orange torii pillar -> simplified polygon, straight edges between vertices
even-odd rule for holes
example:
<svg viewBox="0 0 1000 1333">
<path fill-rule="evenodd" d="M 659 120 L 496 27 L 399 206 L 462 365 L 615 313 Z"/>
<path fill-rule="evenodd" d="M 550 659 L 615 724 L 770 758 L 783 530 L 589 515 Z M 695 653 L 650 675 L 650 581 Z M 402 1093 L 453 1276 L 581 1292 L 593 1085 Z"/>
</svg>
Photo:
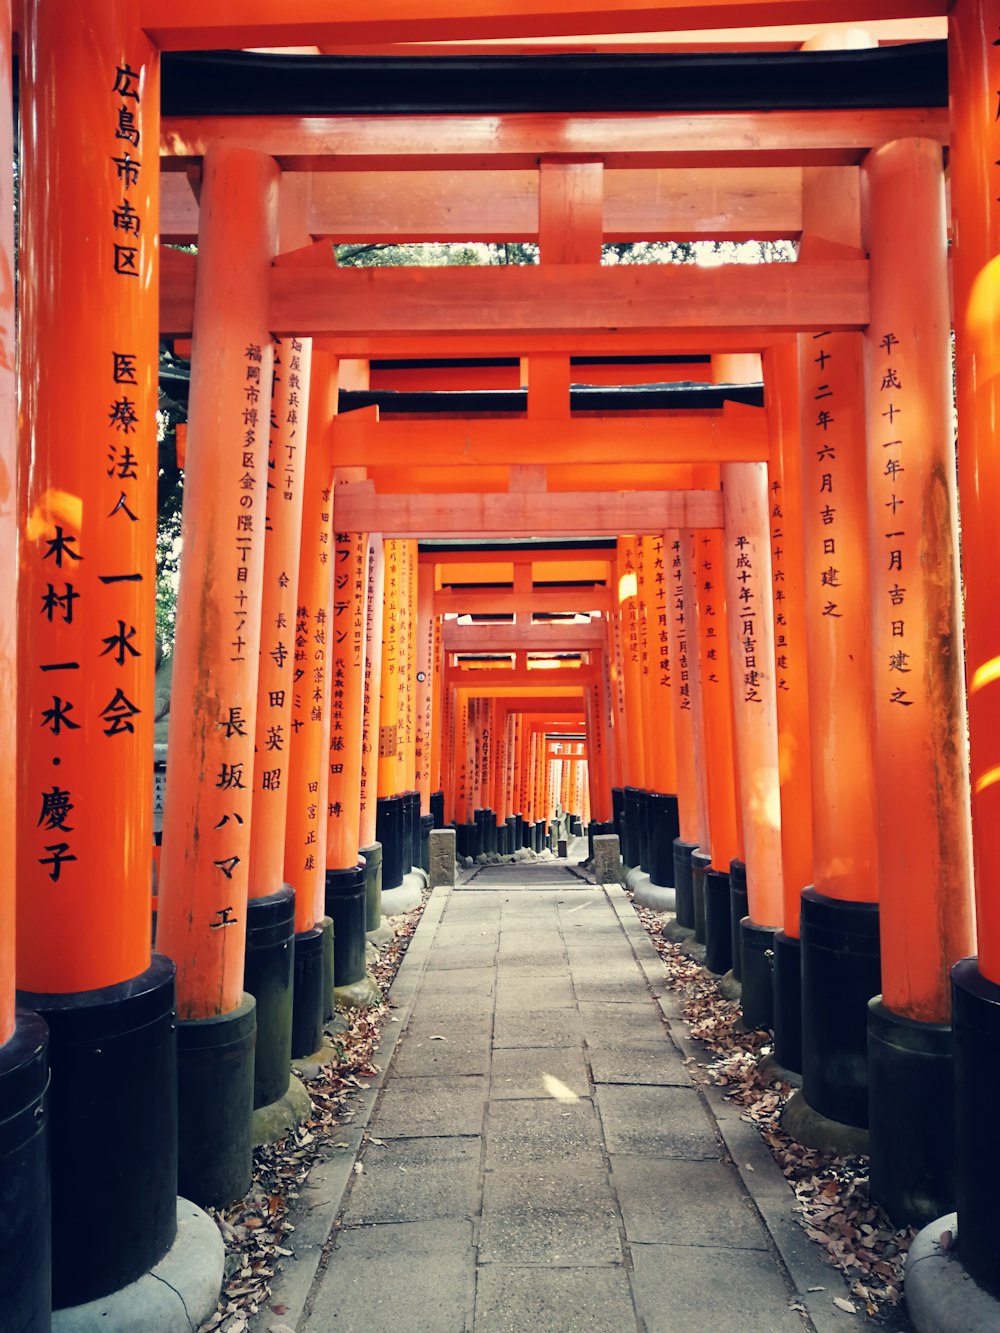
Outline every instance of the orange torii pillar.
<svg viewBox="0 0 1000 1333">
<path fill-rule="evenodd" d="M 5 1315 L 14 1329 L 43 1333 L 49 1328 L 51 1289 L 48 1133 L 45 1100 L 48 1082 L 48 1030 L 41 1017 L 15 1004 L 15 892 L 17 883 L 16 728 L 9 720 L 0 739 L 0 1122 L 7 1127 L 0 1148 L 0 1177 L 4 1182 L 4 1208 L 0 1231 L 0 1282 Z M 2 0 L 0 11 L 0 154 L 5 165 L 0 181 L 0 439 L 0 611 L 0 695 L 17 714 L 17 709 L 18 467 L 16 388 L 13 162 L 14 158 L 11 73 L 11 16 L 9 0 Z M 37 810 L 28 827 L 40 818 Z"/>
<path fill-rule="evenodd" d="M 434 565 L 424 564 L 417 567 L 416 625 L 414 673 L 415 707 L 415 736 L 414 740 L 415 782 L 420 798 L 421 843 L 420 862 L 424 870 L 429 870 L 429 834 L 432 827 L 443 827 L 443 809 L 434 810 L 441 806 L 441 793 L 436 790 L 436 778 L 432 777 L 435 729 L 441 726 L 440 712 L 435 710 L 436 666 L 440 618 L 434 612 Z"/>
<path fill-rule="evenodd" d="M 768 413 L 770 444 L 768 475 L 774 630 L 774 665 L 776 689 L 783 894 L 782 929 L 774 935 L 774 1057 L 780 1068 L 801 1074 L 801 956 L 799 929 L 801 892 L 812 880 L 813 860 L 811 744 L 805 630 L 804 532 L 801 507 L 800 398 L 798 351 L 794 345 L 780 345 L 764 354 L 765 400 Z"/>
<path fill-rule="evenodd" d="M 736 751 L 738 769 L 745 859 L 731 864 L 732 972 L 741 983 L 742 1022 L 750 1029 L 771 1029 L 773 1013 L 773 979 L 770 961 L 775 931 L 782 925 L 783 912 L 777 724 L 772 615 L 770 530 L 766 465 L 762 463 L 729 463 L 722 466 L 725 558 Z"/>
<path fill-rule="evenodd" d="M 52 1079 L 46 1106 L 36 1092 L 44 1075 L 44 1026 L 26 1015 L 15 1032 L 8 980 L 1 1035 L 21 1048 L 16 1074 L 27 1128 L 51 1116 L 52 1302 L 58 1309 L 108 1295 L 138 1278 L 168 1252 L 176 1235 L 174 967 L 150 951 L 154 608 L 157 443 L 159 55 L 138 27 L 134 6 L 95 0 L 55 6 L 27 1 L 20 33 L 22 135 L 20 210 L 20 588 L 18 627 L 17 772 L 16 968 L 20 1003 L 49 1022 Z M 25 1264 L 14 1283 L 16 1306 L 37 1329 L 48 1328 L 47 1238 L 41 1217 L 23 1252 L 14 1219 L 4 1218 L 4 1266 Z M 25 1151 L 36 1177 L 15 1185 L 15 1207 L 27 1228 L 32 1216 L 19 1192 L 28 1183 L 40 1191 L 33 1208 L 46 1208 L 48 1185 L 37 1142 L 27 1133 Z M 93 1197 L 95 1179 L 101 1185 L 101 1225 L 80 1226 L 80 1199 Z M 4 510 L 13 502 L 13 452 L 5 439 Z M 9 252 L 5 248 L 5 305 L 14 297 Z M 144 1024 L 149 1038 L 137 1048 L 133 1031 Z M 5 1116 L 4 1143 L 20 1131 Z"/>
<path fill-rule="evenodd" d="M 420 863 L 420 798 L 416 786 L 415 740 L 416 734 L 415 695 L 413 679 L 417 628 L 417 594 L 418 558 L 417 541 L 405 538 L 400 544 L 400 609 L 399 668 L 397 672 L 398 711 L 399 717 L 398 741 L 399 789 L 402 793 L 404 876 Z"/>
<path fill-rule="evenodd" d="M 952 131 L 949 169 L 954 220 L 953 271 L 962 557 L 965 574 L 966 645 L 978 958 L 969 957 L 952 968 L 952 1020 L 955 1036 L 957 1258 L 967 1274 L 994 1297 L 1000 1297 L 1000 1275 L 996 1259 L 996 1196 L 1000 1181 L 1000 1161 L 996 1149 L 996 1108 L 1000 1095 L 1000 623 L 996 612 L 997 526 L 996 505 L 1000 489 L 1000 466 L 995 429 L 1000 413 L 1000 128 L 996 116 L 1000 71 L 1000 19 L 995 0 L 958 0 L 949 17 L 950 93 Z M 921 1254 L 933 1253 L 941 1229 L 934 1223 L 915 1242 Z M 984 1328 L 999 1321 L 995 1301 L 979 1321 Z M 958 741 L 962 721 L 956 718 L 954 743 Z"/>
<path fill-rule="evenodd" d="M 649 871 L 651 886 L 674 888 L 674 843 L 679 834 L 677 766 L 672 699 L 675 686 L 670 662 L 667 602 L 667 565 L 662 534 L 639 538 L 641 596 L 645 622 L 645 643 L 643 653 L 644 702 L 646 706 L 644 731 L 651 741 L 646 752 Z M 648 906 L 658 906 L 648 898 L 648 889 L 637 886 Z M 675 896 L 668 905 L 675 906 Z"/>
<path fill-rule="evenodd" d="M 380 719 L 380 686 L 381 678 L 384 576 L 385 571 L 384 542 L 380 534 L 369 534 L 365 560 L 366 582 L 365 640 L 358 837 L 360 854 L 365 863 L 366 883 L 366 923 L 368 930 L 380 929 L 382 914 L 382 845 L 377 839 L 378 742 Z"/>
<path fill-rule="evenodd" d="M 869 543 L 871 567 L 883 992 L 868 1005 L 872 1194 L 896 1222 L 926 1224 L 954 1202 L 950 968 L 974 949 L 968 757 L 963 724 L 965 716 L 955 463 L 952 429 L 950 326 L 942 146 L 926 139 L 890 143 L 869 153 L 864 165 L 865 230 L 871 265 L 871 320 L 867 333 Z M 884 414 L 891 401 L 898 415 L 890 430 Z M 921 274 L 919 298 L 911 282 L 915 271 Z"/>
<path fill-rule="evenodd" d="M 403 827 L 402 794 L 397 790 L 398 776 L 399 694 L 397 680 L 400 656 L 399 623 L 401 597 L 400 565 L 402 541 L 390 537 L 384 542 L 385 562 L 383 604 L 381 675 L 377 756 L 378 764 L 376 838 L 382 848 L 383 893 L 396 889 L 401 885 L 407 869 L 403 863 Z"/>
<path fill-rule="evenodd" d="M 311 339 L 274 339 L 268 466 L 267 523 L 264 552 L 263 583 L 250 846 L 245 985 L 257 1002 L 257 1035 L 254 1066 L 254 1109 L 275 1103 L 287 1093 L 290 1075 L 295 917 L 295 891 L 284 879 L 286 813 L 288 800 L 288 752 L 292 729 L 292 686 L 296 601 L 307 432 L 307 411 L 312 353 Z"/>
<path fill-rule="evenodd" d="M 622 853 L 624 864 L 631 868 L 648 869 L 648 845 L 646 835 L 646 795 L 642 695 L 640 621 L 637 563 L 637 538 L 622 535 L 617 542 L 617 576 L 618 630 L 621 646 L 623 691 L 627 733 L 627 757 L 623 795 L 623 832 Z"/>
<path fill-rule="evenodd" d="M 865 415 L 861 336 L 851 332 L 800 336 L 802 494 L 799 502 L 804 516 L 809 719 L 813 772 L 814 876 L 801 898 L 803 1090 L 789 1102 L 784 1118 L 789 1133 L 824 1142 L 823 1119 L 865 1130 L 868 1121 L 867 1002 L 880 991 L 876 795 L 874 775 L 870 600 L 867 545 L 867 468 L 858 441 L 864 438 Z"/>
<path fill-rule="evenodd" d="M 273 159 L 248 150 L 223 148 L 206 151 L 203 170 L 183 520 L 183 542 L 168 753 L 197 755 L 198 763 L 168 762 L 159 896 L 157 944 L 177 963 L 180 1181 L 182 1190 L 219 1206 L 241 1196 L 249 1185 L 255 1005 L 243 986 L 267 478 L 266 430 L 270 411 L 272 348 L 268 326 L 268 269 L 275 248 L 278 171 Z M 223 443 L 237 438 L 236 453 Z"/>
<path fill-rule="evenodd" d="M 308 406 L 310 446 L 306 458 L 291 674 L 292 714 L 285 751 L 288 789 L 284 873 L 295 894 L 295 936 L 292 1056 L 300 1059 L 320 1050 L 326 1006 L 324 1000 L 324 893 L 329 730 L 329 635 L 332 610 L 333 542 L 333 473 L 331 453 L 324 429 L 337 398 L 337 363 L 321 353 L 314 357 Z M 257 737 L 258 750 L 267 748 L 273 737 L 268 732 Z"/>
<path fill-rule="evenodd" d="M 731 970 L 732 956 L 730 867 L 734 860 L 743 861 L 739 775 L 735 755 L 728 624 L 733 611 L 727 604 L 723 533 L 718 530 L 702 530 L 696 537 L 695 563 L 699 662 L 703 712 L 709 834 L 709 844 L 692 855 L 696 894 L 701 887 L 704 908 L 695 903 L 696 915 L 702 910 L 707 968 L 721 974 Z"/>
<path fill-rule="evenodd" d="M 372 1002 L 379 997 L 366 973 L 365 949 L 368 930 L 381 930 L 381 894 L 369 905 L 366 863 L 359 855 L 359 839 L 366 624 L 368 534 L 334 533 L 332 611 L 329 640 L 331 667 L 331 695 L 328 752 L 327 833 L 325 888 L 325 909 L 333 924 L 334 982 L 337 1005 L 348 1008 Z M 334 527 L 336 523 L 337 498 L 345 485 L 334 484 Z"/>
<path fill-rule="evenodd" d="M 678 834 L 674 844 L 675 905 L 676 925 L 686 938 L 696 927 L 692 856 L 698 849 L 709 845 L 703 722 L 694 581 L 695 535 L 690 529 L 667 532 L 665 546 L 668 559 L 668 582 L 667 605 L 670 659 L 674 670 L 671 704 L 674 711 L 674 731 L 678 789 Z M 699 898 L 703 908 L 703 888 Z"/>
<path fill-rule="evenodd" d="M 624 658 L 622 647 L 621 618 L 617 594 L 619 586 L 616 561 L 612 566 L 615 588 L 613 603 L 606 618 L 607 640 L 607 656 L 609 667 L 609 700 L 614 721 L 615 740 L 612 794 L 612 813 L 613 831 L 618 834 L 622 847 L 625 839 L 624 816 L 624 788 L 627 780 L 628 760 L 628 731 L 625 707 Z"/>
</svg>

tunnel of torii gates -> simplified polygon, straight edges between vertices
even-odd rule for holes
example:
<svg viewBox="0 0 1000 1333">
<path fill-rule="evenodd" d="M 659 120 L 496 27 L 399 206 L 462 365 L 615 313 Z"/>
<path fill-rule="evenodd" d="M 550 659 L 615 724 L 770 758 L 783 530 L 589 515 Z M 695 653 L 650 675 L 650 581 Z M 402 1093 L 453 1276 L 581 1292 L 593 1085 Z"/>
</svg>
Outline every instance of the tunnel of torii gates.
<svg viewBox="0 0 1000 1333">
<path fill-rule="evenodd" d="M 0 737 L 0 1324 L 42 1330 L 57 1312 L 122 1290 L 175 1245 L 179 1193 L 196 1204 L 227 1204 L 248 1187 L 253 1112 L 286 1093 L 289 1056 L 315 1050 L 334 1003 L 366 998 L 365 939 L 430 842 L 509 853 L 577 830 L 620 835 L 624 865 L 675 891 L 677 924 L 704 939 L 710 968 L 741 978 L 745 1023 L 773 1030 L 778 1064 L 803 1078 L 786 1118 L 792 1134 L 868 1133 L 874 1195 L 896 1221 L 926 1223 L 958 1206 L 957 1260 L 987 1293 L 998 1294 L 993 1212 L 1000 1188 L 1000 617 L 996 612 L 1000 454 L 996 448 L 999 11 L 995 0 L 958 0 L 945 20 L 932 0 L 821 6 L 802 0 L 700 6 L 640 0 L 609 13 L 587 0 L 509 0 L 495 16 L 478 0 L 328 6 L 315 0 L 22 0 L 17 31 L 0 3 L 5 78 L 18 57 L 0 131 L 8 162 L 20 135 L 16 367 L 12 177 L 2 178 L 4 318 L 0 439 L 0 680 L 11 709 Z M 153 900 L 154 599 L 159 349 L 190 358 L 181 566 L 162 833 Z M 338 269 L 331 241 L 538 241 L 536 266 Z M 602 267 L 601 242 L 660 238 L 798 241 L 796 263 Z M 957 483 L 950 338 L 957 396 Z"/>
</svg>

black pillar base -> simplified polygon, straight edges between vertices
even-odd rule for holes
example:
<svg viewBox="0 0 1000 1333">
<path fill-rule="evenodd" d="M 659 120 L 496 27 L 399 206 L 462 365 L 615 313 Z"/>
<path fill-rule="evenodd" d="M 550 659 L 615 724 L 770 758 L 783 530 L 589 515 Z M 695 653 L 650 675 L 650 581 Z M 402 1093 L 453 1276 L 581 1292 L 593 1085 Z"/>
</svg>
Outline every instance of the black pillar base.
<svg viewBox="0 0 1000 1333">
<path fill-rule="evenodd" d="M 256 1005 L 252 996 L 245 994 L 240 1005 L 229 1013 L 205 1018 L 177 1022 L 178 1090 L 178 1190 L 182 1196 L 204 1206 L 224 1207 L 241 1198 L 250 1187 L 252 1166 L 252 1114 Z M 146 1151 L 151 1157 L 150 1144 L 156 1141 L 146 1135 Z M 143 1103 L 150 1105 L 148 1092 Z"/>
<path fill-rule="evenodd" d="M 624 794 L 624 788 L 613 787 L 611 791 L 612 799 L 612 822 L 614 826 L 611 831 L 619 835 L 620 845 L 624 848 L 625 843 L 624 822 L 625 807 Z"/>
<path fill-rule="evenodd" d="M 778 931 L 774 937 L 774 986 L 773 1009 L 774 1055 L 779 1066 L 796 1074 L 802 1074 L 801 950 L 799 939 Z"/>
<path fill-rule="evenodd" d="M 51 1325 L 51 1248 L 47 1092 L 49 1080 L 48 1031 L 45 1022 L 35 1014 L 18 1009 L 14 1033 L 0 1048 L 0 1321 L 14 1333 L 49 1333 Z"/>
<path fill-rule="evenodd" d="M 756 926 L 746 915 L 740 923 L 740 949 L 742 961 L 741 977 L 742 985 L 741 998 L 743 1025 L 750 1030 L 771 1030 L 774 1022 L 774 992 L 773 965 L 775 928 Z"/>
<path fill-rule="evenodd" d="M 640 821 L 640 791 L 633 787 L 625 787 L 622 816 L 622 851 L 624 864 L 630 869 L 639 867 L 641 858 Z"/>
<path fill-rule="evenodd" d="M 366 974 L 365 963 L 366 930 L 365 867 L 360 861 L 355 867 L 327 871 L 325 883 L 325 908 L 334 923 L 334 957 L 335 985 L 339 988 L 363 980 Z"/>
<path fill-rule="evenodd" d="M 730 877 L 729 873 L 710 867 L 704 877 L 706 968 L 721 976 L 732 969 L 731 897 Z"/>
<path fill-rule="evenodd" d="M 428 875 L 430 868 L 430 845 L 429 840 L 431 831 L 434 827 L 434 816 L 429 814 L 419 816 L 420 834 L 420 852 L 419 865 Z"/>
<path fill-rule="evenodd" d="M 746 864 L 741 859 L 733 858 L 730 862 L 729 870 L 730 878 L 730 916 L 732 971 L 735 980 L 742 983 L 743 979 L 742 966 L 741 932 L 741 923 L 749 914 L 748 895 L 746 877 Z"/>
<path fill-rule="evenodd" d="M 322 1006 L 324 1023 L 332 1019 L 336 1012 L 334 993 L 335 976 L 334 969 L 334 928 L 332 919 L 325 915 L 317 923 L 323 934 L 323 945 Z"/>
<path fill-rule="evenodd" d="M 497 825 L 495 813 L 490 807 L 483 810 L 484 845 L 483 849 L 486 854 L 495 854 L 497 850 Z"/>
<path fill-rule="evenodd" d="M 439 790 L 431 794 L 429 800 L 429 809 L 434 821 L 433 827 L 439 829 L 446 827 L 445 819 L 444 796 L 444 792 Z"/>
<path fill-rule="evenodd" d="M 650 850 L 649 871 L 651 884 L 661 887 L 675 887 L 674 847 L 675 841 L 679 836 L 679 817 L 677 797 L 673 794 L 651 793 L 648 798 L 649 836 Z"/>
<path fill-rule="evenodd" d="M 405 869 L 404 873 L 408 873 L 410 869 L 422 866 L 422 854 L 421 845 L 422 833 L 420 795 L 418 791 L 414 791 L 410 794 L 411 800 L 410 809 L 411 853 L 410 864 Z"/>
<path fill-rule="evenodd" d="M 254 1110 L 283 1098 L 288 1088 L 290 1071 L 293 991 L 294 890 L 287 883 L 275 893 L 248 900 L 244 988 L 255 998 L 257 1007 L 257 1033 L 254 1069 Z"/>
<path fill-rule="evenodd" d="M 692 855 L 697 849 L 697 844 L 686 842 L 678 837 L 673 844 L 675 899 L 675 911 L 677 925 L 692 930 L 695 924 Z"/>
<path fill-rule="evenodd" d="M 522 824 L 521 845 L 526 849 L 533 850 L 534 842 L 534 825 L 532 821 L 526 819 L 522 819 Z"/>
<path fill-rule="evenodd" d="M 711 865 L 711 857 L 707 851 L 696 850 L 692 854 L 692 892 L 694 907 L 694 921 L 695 941 L 700 944 L 706 943 L 705 894 L 705 877 Z"/>
<path fill-rule="evenodd" d="M 322 927 L 315 926 L 309 930 L 295 935 L 294 950 L 294 986 L 291 1055 L 293 1059 L 301 1059 L 316 1052 L 322 1046 L 324 1013 L 324 960 L 323 956 L 324 934 Z"/>
<path fill-rule="evenodd" d="M 474 824 L 475 830 L 469 854 L 474 858 L 484 854 L 486 850 L 486 836 L 485 817 L 486 813 L 483 808 L 479 808 L 474 811 Z"/>
<path fill-rule="evenodd" d="M 383 856 L 381 844 L 376 842 L 367 847 L 360 849 L 360 855 L 364 863 L 365 871 L 365 907 L 366 933 L 380 929 L 382 916 L 381 903 L 383 882 L 382 877 Z"/>
<path fill-rule="evenodd" d="M 952 1028 L 948 1025 L 916 1022 L 893 1013 L 876 996 L 868 1005 L 870 1174 L 871 1194 L 896 1224 L 922 1226 L 955 1208 Z"/>
<path fill-rule="evenodd" d="M 956 1150 L 955 1173 L 959 1225 L 958 1256 L 970 1276 L 991 1295 L 1000 1296 L 1000 1267 L 997 1262 L 996 1196 L 1000 1180 L 1000 1155 L 997 1151 L 998 1124 L 997 1107 L 1000 1103 L 1000 986 L 981 975 L 976 958 L 961 960 L 952 970 Z"/>
<path fill-rule="evenodd" d="M 644 789 L 640 789 L 638 793 L 639 827 L 639 867 L 643 873 L 650 873 L 651 826 L 650 793 Z"/>
<path fill-rule="evenodd" d="M 514 837 L 514 841 L 512 851 L 516 852 L 524 846 L 524 819 L 522 813 L 518 813 L 514 816 L 516 823 Z"/>
<path fill-rule="evenodd" d="M 868 1127 L 868 1067 L 867 1030 L 869 1001 L 881 992 L 878 904 L 841 901 L 820 894 L 810 887 L 802 892 L 801 913 L 803 1092 L 810 1108 L 830 1120 L 863 1129 Z"/>
<path fill-rule="evenodd" d="M 58 1309 L 99 1299 L 134 1281 L 165 1256 L 176 1236 L 177 1158 L 177 1047 L 174 1032 L 174 963 L 154 954 L 149 967 L 135 978 L 99 990 L 61 994 L 22 992 L 18 1002 L 42 1016 L 49 1028 L 49 1132 L 52 1203 L 52 1304 Z M 94 1199 L 96 1189 L 101 1202 L 101 1225 L 81 1223 L 81 1201 Z M 252 1084 L 248 1086 L 246 1116 L 249 1129 Z"/>
<path fill-rule="evenodd" d="M 419 826 L 417 830 L 417 847 L 414 846 L 414 819 L 419 817 L 418 799 L 415 792 L 404 792 L 399 797 L 401 812 L 401 861 L 403 878 L 409 872 L 419 854 Z"/>
<path fill-rule="evenodd" d="M 517 816 L 511 815 L 505 818 L 506 833 L 505 844 L 505 853 L 512 856 L 519 846 L 517 823 Z"/>
<path fill-rule="evenodd" d="M 376 839 L 382 847 L 382 885 L 384 890 L 396 888 L 402 884 L 404 874 L 402 836 L 402 804 L 400 796 L 378 797 L 376 808 Z"/>
</svg>

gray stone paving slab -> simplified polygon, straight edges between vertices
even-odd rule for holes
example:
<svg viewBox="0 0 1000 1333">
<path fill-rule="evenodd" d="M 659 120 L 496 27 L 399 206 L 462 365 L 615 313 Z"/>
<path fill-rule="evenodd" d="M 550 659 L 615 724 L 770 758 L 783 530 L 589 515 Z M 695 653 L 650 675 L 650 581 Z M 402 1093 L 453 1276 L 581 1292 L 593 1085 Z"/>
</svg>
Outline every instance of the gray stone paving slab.
<svg viewBox="0 0 1000 1333">
<path fill-rule="evenodd" d="M 546 1101 L 500 1100 L 490 1105 L 487 1113 L 485 1166 L 487 1170 L 502 1167 L 563 1164 L 568 1160 L 598 1162 L 601 1152 L 601 1126 L 591 1102 L 587 1099 L 561 1100 L 555 1098 Z"/>
<path fill-rule="evenodd" d="M 501 970 L 496 986 L 496 1012 L 521 1011 L 534 1009 L 543 1010 L 554 1008 L 575 1008 L 576 1000 L 570 976 L 538 977 L 528 974 L 506 974 Z"/>
<path fill-rule="evenodd" d="M 490 1091 L 490 1100 L 560 1098 L 565 1090 L 582 1097 L 590 1096 L 590 1086 L 582 1047 L 532 1049 L 500 1049 L 493 1052 Z"/>
<path fill-rule="evenodd" d="M 621 1262 L 622 1255 L 615 1206 L 604 1169 L 574 1164 L 557 1167 L 499 1168 L 486 1174 L 479 1251 L 479 1261 L 559 1266 Z"/>
<path fill-rule="evenodd" d="M 601 1046 L 588 1050 L 594 1084 L 662 1085 L 681 1087 L 691 1087 L 691 1079 L 676 1050 L 665 1038 L 659 1043 L 644 1047 L 623 1046 L 619 1047 Z"/>
<path fill-rule="evenodd" d="M 632 1282 L 637 1310 L 650 1333 L 796 1333 L 802 1333 L 804 1320 L 787 1305 L 793 1295 L 769 1252 L 696 1246 L 634 1245 L 631 1250 L 634 1268 Z"/>
<path fill-rule="evenodd" d="M 492 996 L 495 980 L 495 971 L 493 967 L 465 967 L 450 969 L 431 968 L 430 960 L 422 982 L 420 1000 L 422 1005 L 431 996 L 463 993 L 484 996 Z"/>
<path fill-rule="evenodd" d="M 614 977 L 609 975 L 600 978 L 595 975 L 581 974 L 574 967 L 573 972 L 574 987 L 579 1001 L 584 1002 L 634 1003 L 650 999 L 649 993 L 644 981 L 636 976 Z"/>
<path fill-rule="evenodd" d="M 443 1075 L 489 1075 L 491 1060 L 491 1043 L 488 1029 L 481 1027 L 466 1029 L 454 1027 L 449 1034 L 439 1031 L 430 1032 L 422 1028 L 417 1034 L 408 1029 L 394 1056 L 393 1074 L 406 1077 L 427 1077 Z"/>
<path fill-rule="evenodd" d="M 446 943 L 442 945 L 435 941 L 428 956 L 428 967 L 432 972 L 445 971 L 457 971 L 465 969 L 479 969 L 492 970 L 497 960 L 497 943 L 479 944 L 467 941 L 463 944 Z"/>
<path fill-rule="evenodd" d="M 475 1251 L 472 1244 L 472 1225 L 468 1221 L 432 1221 L 347 1229 L 339 1234 L 333 1260 L 337 1280 L 320 1283 L 309 1318 L 299 1326 L 303 1333 L 327 1333 L 335 1326 L 339 1333 L 443 1333 L 464 1333 L 474 1297 Z"/>
<path fill-rule="evenodd" d="M 563 951 L 550 950 L 544 953 L 523 956 L 512 954 L 500 955 L 498 969 L 499 977 L 522 977 L 530 979 L 550 977 L 570 977 L 570 966 Z"/>
<path fill-rule="evenodd" d="M 652 1160 L 634 1157 L 611 1156 L 612 1177 L 629 1242 L 767 1249 L 766 1234 L 757 1214 L 734 1169 L 722 1161 Z"/>
<path fill-rule="evenodd" d="M 344 1220 L 344 1226 L 375 1223 L 424 1221 L 435 1218 L 471 1217 L 478 1214 L 481 1194 L 480 1179 L 481 1142 L 478 1138 L 389 1139 L 382 1143 L 367 1142 L 363 1158 L 364 1171 L 354 1176 Z"/>
<path fill-rule="evenodd" d="M 578 1008 L 584 1035 L 589 1045 L 615 1047 L 652 1045 L 657 1046 L 668 1041 L 667 1032 L 656 1008 L 647 996 L 641 1001 L 628 1004 L 604 1001 L 579 1001 Z"/>
<path fill-rule="evenodd" d="M 474 1325 L 475 1333 L 523 1333 L 558 1328 L 561 1333 L 625 1333 L 637 1328 L 627 1274 L 621 1267 L 558 1268 L 514 1267 L 491 1264 L 481 1267 L 478 1274 Z"/>
<path fill-rule="evenodd" d="M 578 1043 L 581 1038 L 581 1028 L 579 1016 L 573 1008 L 546 1010 L 528 1010 L 517 1012 L 498 1012 L 495 1017 L 494 1032 L 494 1049 L 506 1047 L 541 1047 L 550 1046 L 561 1047 Z"/>
<path fill-rule="evenodd" d="M 466 1077 L 442 1077 L 435 1079 L 397 1077 L 390 1080 L 376 1112 L 374 1123 L 378 1137 L 405 1137 L 479 1135 L 482 1129 L 488 1083 L 484 1077 L 470 1076 Z"/>
<path fill-rule="evenodd" d="M 658 1157 L 702 1159 L 720 1158 L 723 1151 L 710 1120 L 694 1088 L 601 1085 L 596 1089 L 595 1098 L 604 1128 L 605 1138 L 609 1153 Z"/>
</svg>

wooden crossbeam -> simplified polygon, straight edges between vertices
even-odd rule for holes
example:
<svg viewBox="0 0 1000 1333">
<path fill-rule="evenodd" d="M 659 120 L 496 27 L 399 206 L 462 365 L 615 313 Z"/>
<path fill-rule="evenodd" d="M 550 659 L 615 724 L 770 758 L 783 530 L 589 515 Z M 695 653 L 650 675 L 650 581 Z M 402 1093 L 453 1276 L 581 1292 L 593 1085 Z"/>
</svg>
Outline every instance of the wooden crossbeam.
<svg viewBox="0 0 1000 1333">
<path fill-rule="evenodd" d="M 461 625 L 449 620 L 442 628 L 442 644 L 445 651 L 457 652 L 574 651 L 593 651 L 604 648 L 607 642 L 607 626 L 602 620 L 591 624 L 534 624 L 523 622 L 507 625 Z"/>
<path fill-rule="evenodd" d="M 454 172 L 413 170 L 376 172 L 286 173 L 282 180 L 300 190 L 306 205 L 305 231 L 337 242 L 532 241 L 538 236 L 538 172 L 530 170 Z M 802 226 L 802 169 L 794 167 L 757 169 L 750 180 L 740 168 L 612 170 L 604 174 L 603 234 L 607 241 L 625 241 L 667 236 L 679 240 L 705 237 L 730 240 L 796 238 Z M 172 241 L 193 241 L 198 235 L 198 205 L 186 175 L 167 170 L 161 180 L 160 231 Z"/>
<path fill-rule="evenodd" d="M 764 409 L 728 402 L 723 410 L 680 412 L 642 418 L 613 416 L 565 420 L 497 419 L 376 420 L 369 411 L 349 412 L 333 418 L 328 432 L 336 466 L 396 467 L 414 464 L 462 468 L 503 464 L 603 464 L 613 459 L 615 464 L 762 461 L 768 458 L 767 418 Z"/>
<path fill-rule="evenodd" d="M 870 149 L 899 138 L 925 137 L 945 145 L 949 137 L 947 108 L 895 108 L 838 111 L 800 110 L 794 111 L 606 114 L 520 113 L 493 115 L 421 115 L 302 117 L 233 116 L 162 119 L 161 153 L 175 169 L 182 169 L 189 159 L 200 159 L 210 144 L 248 147 L 275 157 L 284 170 L 379 171 L 402 167 L 435 170 L 533 170 L 541 157 L 567 156 L 598 158 L 610 169 L 742 166 L 858 165 Z"/>
<path fill-rule="evenodd" d="M 532 493 L 489 495 L 381 495 L 345 486 L 346 494 L 337 501 L 337 527 L 346 532 L 380 532 L 387 536 L 424 538 L 502 536 L 611 536 L 662 532 L 671 528 L 714 528 L 722 526 L 721 494 L 717 491 L 553 493 Z"/>
<path fill-rule="evenodd" d="M 562 612 L 569 613 L 608 612 L 612 605 L 612 592 L 606 587 L 596 586 L 592 588 L 579 587 L 559 588 L 533 588 L 526 594 L 519 592 L 485 587 L 474 589 L 448 589 L 434 592 L 434 614 L 449 615 L 493 615 L 510 614 L 528 616 L 533 612 Z"/>
<path fill-rule="evenodd" d="M 543 334 L 609 330 L 653 331 L 666 328 L 690 330 L 820 331 L 864 328 L 868 320 L 868 264 L 862 259 L 728 266 L 704 269 L 693 265 L 643 266 L 558 265 L 504 268 L 476 267 L 344 269 L 277 267 L 271 271 L 271 320 L 274 333 L 299 336 L 448 334 L 475 337 L 502 327 L 512 332 Z"/>
</svg>

